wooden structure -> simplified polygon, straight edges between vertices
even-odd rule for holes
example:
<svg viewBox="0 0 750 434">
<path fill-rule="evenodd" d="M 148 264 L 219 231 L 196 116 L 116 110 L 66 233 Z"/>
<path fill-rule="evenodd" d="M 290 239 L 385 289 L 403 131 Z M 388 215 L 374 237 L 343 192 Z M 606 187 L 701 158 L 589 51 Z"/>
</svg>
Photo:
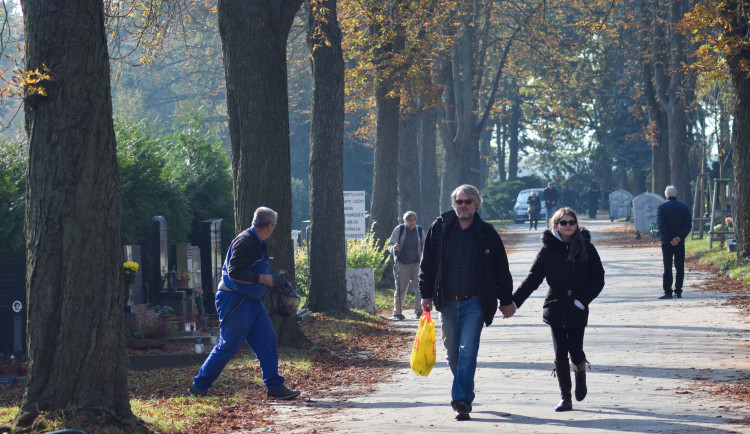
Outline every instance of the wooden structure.
<svg viewBox="0 0 750 434">
<path fill-rule="evenodd" d="M 699 238 L 703 238 L 705 230 L 705 223 L 710 222 L 709 211 L 711 196 L 710 173 L 705 172 L 698 175 L 695 185 L 695 194 L 693 204 L 693 209 L 691 239 Z"/>
<path fill-rule="evenodd" d="M 727 229 L 726 219 L 731 201 L 731 190 L 729 186 L 730 179 L 715 179 L 714 183 L 712 204 L 710 217 L 709 238 L 709 249 L 711 249 L 713 240 L 720 241 L 722 248 L 727 234 L 734 234 L 734 230 Z M 720 229 L 715 229 L 716 225 L 720 225 Z"/>
</svg>

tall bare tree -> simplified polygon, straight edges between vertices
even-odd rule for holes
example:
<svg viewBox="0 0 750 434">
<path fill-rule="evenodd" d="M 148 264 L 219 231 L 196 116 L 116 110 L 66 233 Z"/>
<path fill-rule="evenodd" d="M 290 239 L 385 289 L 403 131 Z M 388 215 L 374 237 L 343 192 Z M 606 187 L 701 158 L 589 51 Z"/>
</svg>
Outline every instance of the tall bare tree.
<svg viewBox="0 0 750 434">
<path fill-rule="evenodd" d="M 112 118 L 109 60 L 104 25 L 102 0 L 22 0 L 26 38 L 25 68 L 28 78 L 37 72 L 48 73 L 36 90 L 31 85 L 25 88 L 25 126 L 29 141 L 29 162 L 26 217 L 29 374 L 25 395 L 14 423 L 19 430 L 29 429 L 38 419 L 61 417 L 67 427 L 76 422 L 80 416 L 96 418 L 99 428 L 120 431 L 136 428 L 128 400 L 126 344 L 123 323 L 123 294 L 122 250 L 120 234 L 121 217 L 115 137 Z"/>
</svg>

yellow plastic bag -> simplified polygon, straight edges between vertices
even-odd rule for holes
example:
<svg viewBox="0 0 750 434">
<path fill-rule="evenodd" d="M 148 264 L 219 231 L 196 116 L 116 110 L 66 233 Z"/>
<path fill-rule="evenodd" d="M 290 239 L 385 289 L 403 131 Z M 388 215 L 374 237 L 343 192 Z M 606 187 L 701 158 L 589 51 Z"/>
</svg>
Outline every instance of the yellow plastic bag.
<svg viewBox="0 0 750 434">
<path fill-rule="evenodd" d="M 420 322 L 411 352 L 410 363 L 412 369 L 417 375 L 426 376 L 430 373 L 436 362 L 435 326 L 431 316 L 430 311 L 424 311 L 420 319 Z"/>
</svg>

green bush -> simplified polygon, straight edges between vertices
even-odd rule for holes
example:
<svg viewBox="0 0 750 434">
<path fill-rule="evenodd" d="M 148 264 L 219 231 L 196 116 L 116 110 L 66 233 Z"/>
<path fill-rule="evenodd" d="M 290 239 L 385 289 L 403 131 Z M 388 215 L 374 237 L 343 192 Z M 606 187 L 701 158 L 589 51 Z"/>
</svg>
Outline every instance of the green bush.
<svg viewBox="0 0 750 434">
<path fill-rule="evenodd" d="M 24 237 L 24 222 L 27 166 L 28 156 L 28 145 L 24 137 L 19 135 L 10 140 L 0 139 L 0 222 L 0 252 L 12 252 L 22 250 L 25 244 Z"/>
<path fill-rule="evenodd" d="M 379 243 L 374 237 L 372 233 L 368 233 L 364 239 L 358 240 L 347 240 L 347 268 L 374 268 L 374 274 L 375 282 L 380 282 L 388 262 L 386 254 L 387 250 L 385 246 L 379 247 Z"/>
<path fill-rule="evenodd" d="M 373 268 L 375 281 L 376 283 L 380 281 L 387 266 L 385 246 L 379 247 L 377 241 L 373 238 L 372 234 L 368 234 L 364 239 L 358 240 L 347 240 L 347 268 Z M 308 266 L 308 250 L 306 246 L 298 246 L 294 256 L 295 268 L 295 275 L 296 291 L 302 296 L 308 294 L 309 281 Z"/>
</svg>

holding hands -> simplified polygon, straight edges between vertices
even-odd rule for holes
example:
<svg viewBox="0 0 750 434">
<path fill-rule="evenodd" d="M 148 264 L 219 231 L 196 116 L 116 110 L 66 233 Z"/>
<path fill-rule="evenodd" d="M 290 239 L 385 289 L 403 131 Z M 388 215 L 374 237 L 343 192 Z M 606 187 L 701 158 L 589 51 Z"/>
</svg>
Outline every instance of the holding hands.
<svg viewBox="0 0 750 434">
<path fill-rule="evenodd" d="M 516 307 L 514 303 L 512 303 L 504 306 L 500 306 L 499 309 L 505 319 L 512 317 L 514 315 L 516 311 Z"/>
</svg>

